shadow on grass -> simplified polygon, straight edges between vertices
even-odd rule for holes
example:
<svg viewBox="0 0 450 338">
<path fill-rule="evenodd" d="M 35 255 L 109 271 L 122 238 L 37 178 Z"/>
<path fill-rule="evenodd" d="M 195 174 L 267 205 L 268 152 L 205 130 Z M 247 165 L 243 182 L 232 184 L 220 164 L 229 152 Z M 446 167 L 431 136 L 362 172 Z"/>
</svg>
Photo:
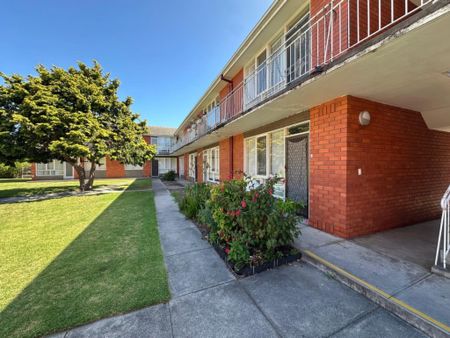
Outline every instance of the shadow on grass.
<svg viewBox="0 0 450 338">
<path fill-rule="evenodd" d="M 50 186 L 33 186 L 34 181 L 30 181 L 30 185 L 28 187 L 14 188 L 5 190 L 1 190 L 1 184 L 0 187 L 0 198 L 23 197 L 34 197 L 42 195 L 75 192 L 79 191 L 78 185 L 71 185 L 65 184 Z M 151 180 L 147 178 L 136 179 L 126 188 L 127 183 L 115 184 L 110 182 L 106 183 L 102 183 L 102 181 L 94 181 L 94 190 L 105 188 L 109 188 L 111 190 L 123 191 L 124 190 L 134 190 L 147 189 L 151 188 Z M 8 183 L 15 183 L 11 179 Z"/>
<path fill-rule="evenodd" d="M 11 301 L 0 315 L 0 337 L 10 337 L 39 336 L 79 325 L 112 315 L 126 312 L 154 304 L 168 301 L 170 297 L 165 267 L 158 234 L 153 192 L 149 191 L 121 193 L 117 198 L 114 194 L 84 197 L 82 198 L 111 198 L 113 202 L 39 274 L 15 299 Z M 77 203 L 74 199 L 73 207 L 77 207 Z"/>
<path fill-rule="evenodd" d="M 16 183 L 20 182 L 23 183 L 27 182 L 31 182 L 31 179 L 27 178 L 22 179 L 20 178 L 0 178 L 0 184 L 5 183 Z"/>
</svg>

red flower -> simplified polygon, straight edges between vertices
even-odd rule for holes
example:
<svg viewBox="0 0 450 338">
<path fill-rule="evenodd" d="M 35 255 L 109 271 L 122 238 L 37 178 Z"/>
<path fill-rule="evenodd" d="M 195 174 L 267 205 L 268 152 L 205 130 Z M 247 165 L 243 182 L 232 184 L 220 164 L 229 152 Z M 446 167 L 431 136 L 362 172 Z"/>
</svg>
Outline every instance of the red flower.
<svg viewBox="0 0 450 338">
<path fill-rule="evenodd" d="M 247 205 L 245 200 L 242 200 L 241 203 L 242 208 L 246 208 Z"/>
<path fill-rule="evenodd" d="M 241 210 L 237 210 L 235 213 L 236 216 L 239 216 L 241 212 L 239 211 Z"/>
<path fill-rule="evenodd" d="M 269 195 L 272 195 L 273 194 L 273 190 L 271 189 L 268 190 Z"/>
<path fill-rule="evenodd" d="M 226 248 L 224 249 L 226 250 L 224 250 L 227 255 L 229 254 L 230 250 L 228 247 Z"/>
</svg>

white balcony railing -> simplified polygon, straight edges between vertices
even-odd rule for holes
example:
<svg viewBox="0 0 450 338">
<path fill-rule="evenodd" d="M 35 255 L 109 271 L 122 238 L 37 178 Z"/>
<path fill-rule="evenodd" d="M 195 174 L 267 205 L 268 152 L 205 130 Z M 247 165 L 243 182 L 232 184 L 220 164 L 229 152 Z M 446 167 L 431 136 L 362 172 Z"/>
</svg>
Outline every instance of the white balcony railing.
<svg viewBox="0 0 450 338">
<path fill-rule="evenodd" d="M 442 269 L 447 269 L 447 259 L 449 255 L 450 251 L 450 186 L 449 186 L 441 201 L 442 215 L 441 219 L 439 235 L 435 259 L 435 266 Z"/>
<path fill-rule="evenodd" d="M 223 98 L 218 106 L 198 121 L 189 135 L 182 136 L 175 146 L 176 150 L 202 136 L 219 125 L 227 122 L 244 112 L 254 107 L 261 102 L 272 97 L 294 82 L 300 82 L 306 77 L 363 42 L 378 34 L 421 9 L 433 0 L 340 0 L 331 2 L 309 18 L 302 21 L 285 34 L 284 43 L 250 74 L 246 74 L 244 81 Z"/>
</svg>

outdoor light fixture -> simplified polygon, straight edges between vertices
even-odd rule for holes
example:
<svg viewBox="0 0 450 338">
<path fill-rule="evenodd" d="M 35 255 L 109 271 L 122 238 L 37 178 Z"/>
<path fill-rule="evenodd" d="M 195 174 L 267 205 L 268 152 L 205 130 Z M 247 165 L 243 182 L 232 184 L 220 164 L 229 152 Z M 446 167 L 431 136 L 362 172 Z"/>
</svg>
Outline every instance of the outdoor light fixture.
<svg viewBox="0 0 450 338">
<path fill-rule="evenodd" d="M 359 121 L 360 125 L 365 126 L 369 125 L 371 120 L 371 116 L 369 112 L 367 111 L 361 111 L 359 115 Z"/>
</svg>

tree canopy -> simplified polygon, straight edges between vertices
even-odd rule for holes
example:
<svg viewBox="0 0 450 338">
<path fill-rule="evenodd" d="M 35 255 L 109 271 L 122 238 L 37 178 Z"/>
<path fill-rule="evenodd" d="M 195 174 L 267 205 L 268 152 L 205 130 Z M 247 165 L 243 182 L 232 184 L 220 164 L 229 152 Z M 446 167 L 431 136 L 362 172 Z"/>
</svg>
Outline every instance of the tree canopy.
<svg viewBox="0 0 450 338">
<path fill-rule="evenodd" d="M 54 159 L 70 163 L 75 169 L 80 179 L 80 188 L 84 190 L 92 188 L 96 167 L 105 156 L 126 164 L 142 165 L 156 154 L 155 146 L 147 144 L 143 137 L 147 130 L 146 121 L 141 121 L 139 115 L 131 111 L 132 98 L 128 97 L 123 101 L 119 99 L 118 92 L 120 82 L 116 79 L 110 79 L 110 74 L 104 73 L 100 64 L 94 61 L 92 68 L 80 62 L 77 67 L 72 67 L 66 70 L 55 66 L 48 69 L 40 64 L 36 69 L 38 75 L 25 77 L 0 73 L 4 81 L 0 88 L 0 162 L 11 163 L 16 161 L 47 162 Z M 88 175 L 84 169 L 84 162 L 90 162 Z"/>
</svg>

